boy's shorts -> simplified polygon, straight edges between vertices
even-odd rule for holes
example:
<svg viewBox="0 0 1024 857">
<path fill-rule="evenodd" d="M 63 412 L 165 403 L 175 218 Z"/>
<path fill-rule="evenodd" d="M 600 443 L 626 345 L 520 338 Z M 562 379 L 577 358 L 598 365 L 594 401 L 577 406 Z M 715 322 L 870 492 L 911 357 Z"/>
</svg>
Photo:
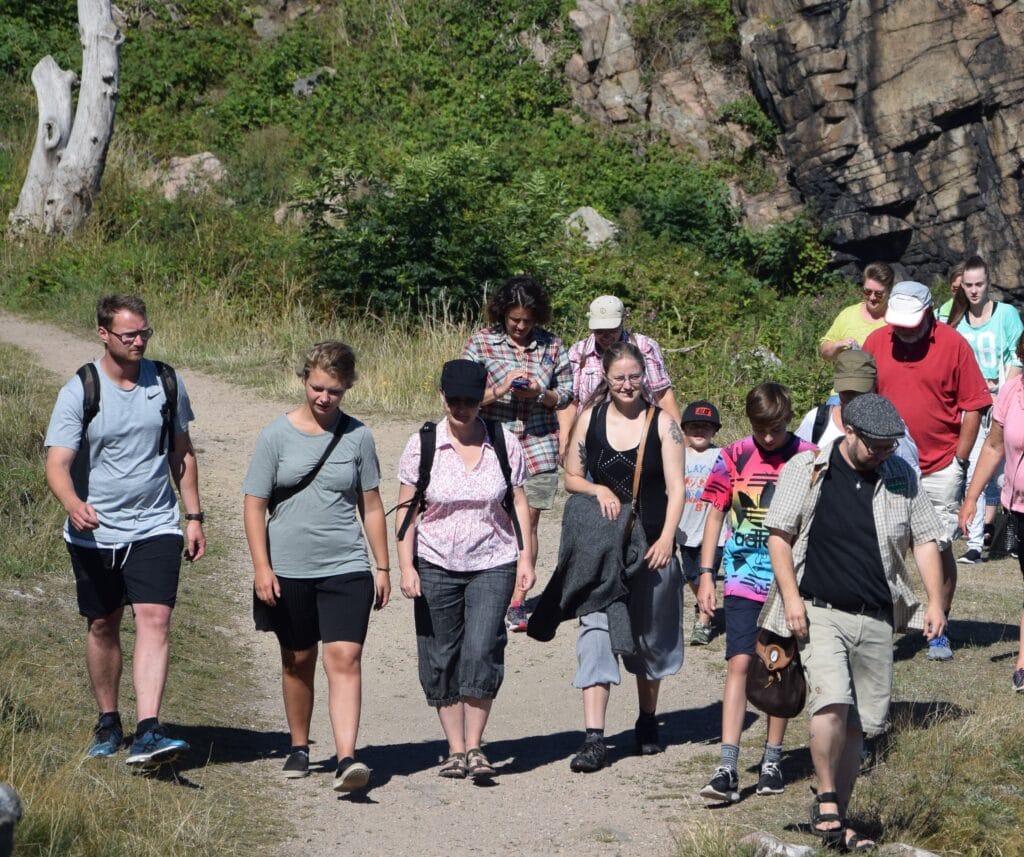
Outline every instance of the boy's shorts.
<svg viewBox="0 0 1024 857">
<path fill-rule="evenodd" d="M 117 549 L 89 547 L 66 542 L 76 583 L 77 599 L 80 614 L 88 619 L 98 619 L 109 615 L 127 604 L 159 604 L 173 608 L 176 600 L 184 540 L 180 534 L 166 534 L 130 543 Z"/>
<path fill-rule="evenodd" d="M 738 596 L 725 596 L 724 601 L 724 609 L 726 632 L 726 661 L 737 655 L 754 655 L 758 626 L 758 617 L 764 605 L 760 602 Z"/>
<path fill-rule="evenodd" d="M 686 582 L 693 585 L 698 585 L 700 575 L 699 571 L 702 546 L 679 546 L 683 575 Z M 719 573 L 723 555 L 723 546 L 717 546 L 713 562 L 714 573 L 713 577 L 716 583 L 719 579 Z"/>
</svg>

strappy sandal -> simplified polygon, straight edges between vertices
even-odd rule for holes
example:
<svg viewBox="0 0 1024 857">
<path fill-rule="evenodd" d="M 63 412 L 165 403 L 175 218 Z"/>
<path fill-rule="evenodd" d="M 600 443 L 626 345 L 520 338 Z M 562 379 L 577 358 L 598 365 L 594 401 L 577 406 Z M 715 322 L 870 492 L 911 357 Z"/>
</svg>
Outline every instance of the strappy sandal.
<svg viewBox="0 0 1024 857">
<path fill-rule="evenodd" d="M 466 754 L 462 752 L 450 753 L 446 760 L 442 763 L 438 772 L 438 777 L 453 779 L 464 779 L 467 775 Z"/>
<path fill-rule="evenodd" d="M 848 826 L 844 828 L 844 836 L 842 842 L 842 850 L 847 853 L 859 853 L 872 851 L 878 848 L 877 843 L 870 837 L 860 833 Z"/>
<path fill-rule="evenodd" d="M 810 807 L 810 829 L 811 833 L 821 838 L 825 847 L 838 848 L 843 844 L 845 829 L 842 818 L 838 812 L 821 812 L 820 807 L 821 803 L 835 803 L 838 807 L 838 795 L 833 792 L 817 793 Z M 838 823 L 839 826 L 834 828 L 821 826 L 821 824 Z"/>
<path fill-rule="evenodd" d="M 496 774 L 496 770 L 491 764 L 480 748 L 474 748 L 468 750 L 466 755 L 468 767 L 468 775 L 474 779 L 488 779 L 492 777 Z"/>
</svg>

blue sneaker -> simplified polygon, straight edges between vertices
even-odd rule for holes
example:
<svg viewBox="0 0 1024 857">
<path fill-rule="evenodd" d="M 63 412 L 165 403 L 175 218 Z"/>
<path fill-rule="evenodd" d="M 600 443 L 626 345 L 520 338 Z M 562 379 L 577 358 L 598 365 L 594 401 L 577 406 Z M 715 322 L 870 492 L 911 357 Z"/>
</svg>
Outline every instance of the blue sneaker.
<svg viewBox="0 0 1024 857">
<path fill-rule="evenodd" d="M 947 635 L 940 635 L 929 642 L 927 658 L 933 661 L 948 661 L 953 659 L 953 652 L 949 641 Z"/>
<path fill-rule="evenodd" d="M 164 727 L 159 724 L 136 738 L 132 743 L 126 763 L 130 766 L 142 768 L 155 767 L 175 760 L 189 750 L 189 745 L 183 740 L 171 738 L 164 733 Z"/>
<path fill-rule="evenodd" d="M 87 751 L 87 757 L 108 757 L 117 753 L 120 749 L 123 742 L 123 729 L 120 719 L 108 716 L 101 716 L 93 730 L 93 739 Z"/>
</svg>

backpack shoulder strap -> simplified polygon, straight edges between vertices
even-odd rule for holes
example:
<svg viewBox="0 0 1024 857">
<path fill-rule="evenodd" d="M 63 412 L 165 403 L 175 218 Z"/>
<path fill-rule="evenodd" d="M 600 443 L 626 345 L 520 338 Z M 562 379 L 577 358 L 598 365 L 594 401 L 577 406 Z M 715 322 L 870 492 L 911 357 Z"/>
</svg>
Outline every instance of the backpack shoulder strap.
<svg viewBox="0 0 1024 857">
<path fill-rule="evenodd" d="M 828 420 L 830 416 L 831 408 L 828 404 L 820 404 L 817 408 L 812 430 L 812 442 L 817 444 L 825 429 Z"/>
<path fill-rule="evenodd" d="M 100 381 L 97 368 L 93 361 L 80 366 L 76 373 L 83 386 L 83 414 L 81 440 L 84 440 L 89 425 L 99 411 L 100 397 Z"/>
<path fill-rule="evenodd" d="M 177 400 L 178 392 L 177 377 L 173 368 L 164 362 L 154 360 L 153 363 L 165 394 L 165 402 L 161 409 L 162 423 L 159 450 L 159 454 L 174 452 L 174 437 L 176 432 L 177 416 Z"/>
<path fill-rule="evenodd" d="M 520 523 L 515 510 L 513 488 L 511 481 L 511 469 L 504 430 L 501 424 L 493 420 L 484 420 L 489 440 L 494 447 L 505 483 L 506 490 L 502 503 L 502 507 L 510 517 L 516 537 L 519 550 L 523 551 L 524 545 Z"/>
<path fill-rule="evenodd" d="M 425 493 L 429 485 L 436 444 L 436 423 L 426 420 L 419 430 L 420 446 L 420 456 L 417 480 L 413 497 L 408 503 L 405 515 L 397 535 L 399 541 L 403 540 L 412 521 L 413 515 L 422 512 L 426 506 Z"/>
</svg>

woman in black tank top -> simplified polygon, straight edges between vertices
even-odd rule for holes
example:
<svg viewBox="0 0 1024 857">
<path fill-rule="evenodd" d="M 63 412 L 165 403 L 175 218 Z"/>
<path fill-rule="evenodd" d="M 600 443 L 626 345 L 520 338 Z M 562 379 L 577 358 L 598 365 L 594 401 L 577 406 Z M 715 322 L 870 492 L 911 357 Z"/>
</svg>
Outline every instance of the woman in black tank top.
<svg viewBox="0 0 1024 857">
<path fill-rule="evenodd" d="M 665 413 L 643 399 L 644 358 L 632 343 L 619 342 L 605 350 L 603 357 L 604 380 L 581 411 L 572 429 L 565 459 L 565 483 L 567 491 L 595 496 L 604 518 L 616 522 L 623 506 L 633 502 L 633 483 L 639 448 L 644 447 L 636 516 L 650 546 L 645 556 L 646 567 L 631 579 L 630 617 L 638 654 L 624 659 L 624 666 L 636 675 L 640 713 L 636 726 L 637 750 L 643 754 L 661 752 L 655 714 L 661 678 L 677 672 L 682 663 L 681 607 L 682 581 L 674 555 L 675 535 L 684 504 L 684 441 L 678 425 Z M 619 680 L 604 613 L 582 616 L 577 650 L 579 666 L 574 685 L 583 689 L 586 740 L 570 764 L 573 771 L 588 772 L 602 768 L 607 761 L 603 735 L 610 684 Z"/>
</svg>

